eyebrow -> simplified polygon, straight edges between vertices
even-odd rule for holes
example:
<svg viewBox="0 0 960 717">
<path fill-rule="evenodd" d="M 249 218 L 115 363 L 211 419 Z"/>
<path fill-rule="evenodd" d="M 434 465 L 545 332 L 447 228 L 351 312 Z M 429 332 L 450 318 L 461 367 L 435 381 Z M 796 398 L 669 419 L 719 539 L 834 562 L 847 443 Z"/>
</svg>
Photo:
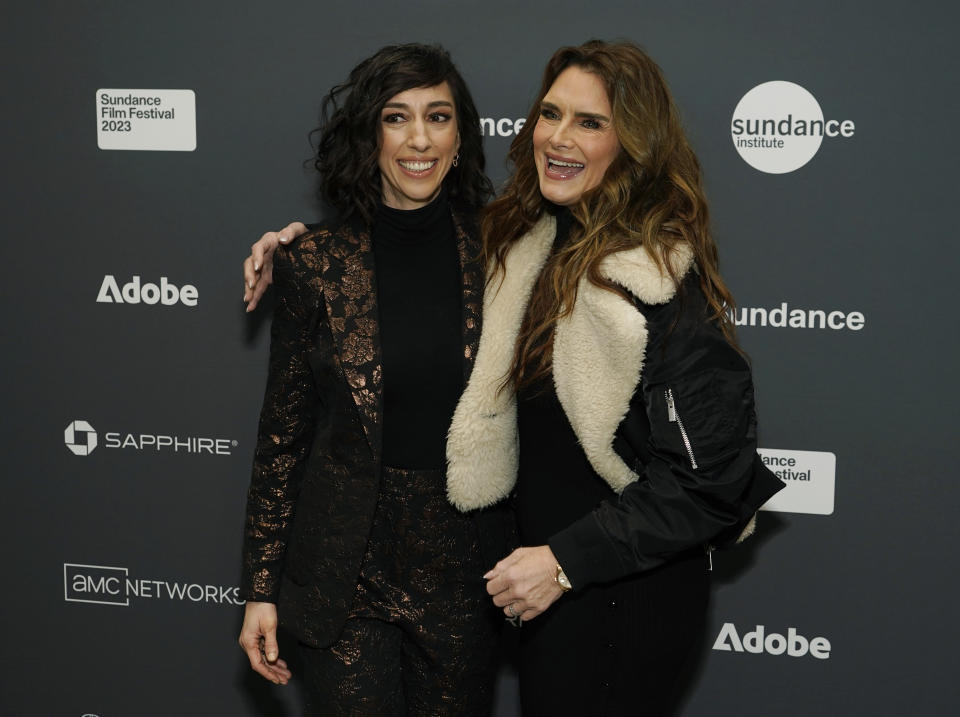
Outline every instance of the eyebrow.
<svg viewBox="0 0 960 717">
<path fill-rule="evenodd" d="M 585 112 L 574 112 L 574 116 L 580 118 L 586 118 L 600 120 L 609 122 L 610 118 L 602 114 Z M 560 108 L 551 102 L 541 101 L 541 107 L 560 112 Z"/>
<path fill-rule="evenodd" d="M 427 104 L 427 108 L 444 107 L 454 108 L 451 102 L 443 100 L 437 100 Z M 409 105 L 405 103 L 391 102 L 386 102 L 384 108 L 410 109 Z"/>
</svg>

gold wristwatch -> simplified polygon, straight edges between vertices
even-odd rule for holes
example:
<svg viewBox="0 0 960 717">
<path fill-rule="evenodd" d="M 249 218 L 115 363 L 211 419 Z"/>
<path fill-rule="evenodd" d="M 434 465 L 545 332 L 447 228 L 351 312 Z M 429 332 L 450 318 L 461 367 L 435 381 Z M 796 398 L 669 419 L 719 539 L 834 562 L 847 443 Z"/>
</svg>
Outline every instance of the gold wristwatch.
<svg viewBox="0 0 960 717">
<path fill-rule="evenodd" d="M 559 564 L 557 563 L 555 580 L 563 592 L 566 593 L 572 589 L 572 585 L 570 581 Z"/>
</svg>

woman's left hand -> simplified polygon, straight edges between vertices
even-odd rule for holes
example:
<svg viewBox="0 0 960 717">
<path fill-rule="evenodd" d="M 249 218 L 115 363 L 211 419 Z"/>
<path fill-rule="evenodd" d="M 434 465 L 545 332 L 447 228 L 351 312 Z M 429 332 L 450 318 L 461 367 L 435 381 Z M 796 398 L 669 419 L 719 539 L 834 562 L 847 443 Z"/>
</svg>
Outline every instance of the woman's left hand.
<svg viewBox="0 0 960 717">
<path fill-rule="evenodd" d="M 502 608 L 508 618 L 520 617 L 524 621 L 528 621 L 541 614 L 562 595 L 563 591 L 556 581 L 558 563 L 549 546 L 518 548 L 494 566 L 484 577 L 487 581 L 487 592 L 492 595 L 494 604 Z"/>
</svg>

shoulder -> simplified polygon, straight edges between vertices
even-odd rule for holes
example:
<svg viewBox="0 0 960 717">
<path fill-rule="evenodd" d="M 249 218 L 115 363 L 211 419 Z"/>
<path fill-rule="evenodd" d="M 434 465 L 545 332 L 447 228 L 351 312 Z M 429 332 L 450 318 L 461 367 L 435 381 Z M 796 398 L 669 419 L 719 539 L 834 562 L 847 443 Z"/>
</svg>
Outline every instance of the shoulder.
<svg viewBox="0 0 960 717">
<path fill-rule="evenodd" d="M 683 279 L 673 298 L 665 304 L 652 305 L 641 302 L 635 302 L 638 309 L 646 318 L 648 334 L 648 372 L 653 379 L 683 373 L 691 373 L 713 369 L 739 371 L 750 370 L 747 361 L 743 354 L 729 342 L 718 323 L 712 316 L 712 310 L 701 287 L 699 274 L 692 269 Z"/>
<path fill-rule="evenodd" d="M 634 248 L 616 252 L 604 257 L 600 265 L 600 273 L 606 278 L 623 287 L 640 302 L 650 305 L 658 305 L 670 302 L 677 294 L 678 288 L 664 266 L 658 263 L 643 246 L 639 246 Z M 669 263 L 675 275 L 682 279 L 691 273 L 693 266 L 693 250 L 686 244 L 678 244 L 663 261 Z"/>
<path fill-rule="evenodd" d="M 288 245 L 279 245 L 275 257 L 275 261 L 278 266 L 285 266 L 292 270 L 296 270 L 318 265 L 322 257 L 336 233 L 340 231 L 342 223 L 331 220 L 312 225 L 308 231 L 298 237 Z"/>
<path fill-rule="evenodd" d="M 341 258 L 347 254 L 355 252 L 361 243 L 360 237 L 366 230 L 361 223 L 334 218 L 311 225 L 308 231 L 298 237 L 289 244 L 279 246 L 274 257 L 275 275 L 277 270 L 295 279 L 304 274 L 316 275 L 323 271 L 329 257 Z"/>
<path fill-rule="evenodd" d="M 311 226 L 309 231 L 301 235 L 288 245 L 279 246 L 274 256 L 273 280 L 280 296 L 307 296 L 311 293 L 322 293 L 321 278 L 326 266 L 330 252 L 343 232 L 350 229 L 348 225 L 337 220 L 329 220 Z"/>
</svg>

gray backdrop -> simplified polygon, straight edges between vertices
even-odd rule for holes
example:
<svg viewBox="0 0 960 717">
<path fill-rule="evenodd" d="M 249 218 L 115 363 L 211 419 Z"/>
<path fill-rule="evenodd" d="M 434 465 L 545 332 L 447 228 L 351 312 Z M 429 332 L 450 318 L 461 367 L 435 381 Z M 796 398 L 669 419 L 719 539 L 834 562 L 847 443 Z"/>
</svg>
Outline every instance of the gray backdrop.
<svg viewBox="0 0 960 717">
<path fill-rule="evenodd" d="M 240 261 L 258 234 L 295 218 L 316 219 L 311 179 L 302 167 L 322 94 L 358 61 L 385 43 L 438 40 L 450 49 L 472 88 L 483 118 L 525 117 L 544 63 L 555 48 L 594 37 L 631 39 L 643 45 L 665 70 L 704 168 L 724 273 L 741 306 L 862 313 L 860 330 L 743 325 L 740 338 L 754 360 L 763 447 L 836 455 L 835 495 L 824 472 L 790 486 L 796 497 L 815 488 L 822 513 L 763 512 L 758 537 L 742 550 L 717 554 L 711 630 L 685 715 L 952 714 L 960 703 L 951 655 L 960 635 L 952 608 L 957 590 L 956 384 L 947 367 L 957 365 L 955 199 L 957 180 L 956 7 L 937 2 L 568 2 L 396 3 L 246 2 L 34 2 L 7 8 L 2 33 L 5 156 L 2 391 L 4 398 L 2 715 L 294 715 L 296 687 L 275 688 L 250 672 L 235 642 L 242 610 L 236 603 L 243 507 L 266 365 L 269 309 L 247 317 L 241 307 Z M 773 79 L 796 83 L 816 97 L 826 119 L 854 121 L 854 136 L 827 137 L 807 165 L 782 175 L 760 172 L 739 156 L 730 132 L 734 109 L 748 90 Z M 196 93 L 195 151 L 127 151 L 98 149 L 95 95 L 100 88 L 188 89 Z M 96 301 L 106 279 L 196 286 L 196 306 Z M 485 139 L 490 175 L 502 183 L 509 136 Z M 506 659 L 497 715 L 517 715 L 515 679 Z M 769 109 L 772 119 L 790 114 L 790 103 Z"/>
</svg>

